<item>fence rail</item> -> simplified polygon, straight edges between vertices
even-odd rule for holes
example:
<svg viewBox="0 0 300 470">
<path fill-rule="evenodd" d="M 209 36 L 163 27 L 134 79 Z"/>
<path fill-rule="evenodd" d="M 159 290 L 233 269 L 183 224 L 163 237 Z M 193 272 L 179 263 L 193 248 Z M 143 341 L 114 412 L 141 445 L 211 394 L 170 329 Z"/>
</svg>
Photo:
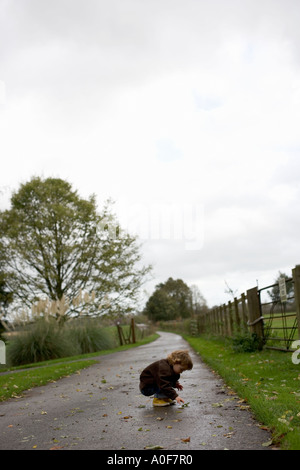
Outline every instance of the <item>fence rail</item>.
<svg viewBox="0 0 300 470">
<path fill-rule="evenodd" d="M 210 333 L 224 337 L 228 337 L 248 332 L 255 333 L 260 340 L 262 346 L 286 351 L 290 351 L 293 341 L 300 338 L 300 265 L 297 265 L 292 271 L 292 277 L 285 282 L 289 283 L 289 287 L 286 291 L 293 294 L 284 296 L 280 291 L 280 297 L 277 297 L 268 302 L 263 301 L 263 295 L 267 289 L 278 287 L 279 292 L 284 283 L 280 287 L 278 283 L 259 289 L 255 287 L 249 290 L 225 304 L 215 307 L 191 322 L 191 331 L 193 334 Z"/>
</svg>

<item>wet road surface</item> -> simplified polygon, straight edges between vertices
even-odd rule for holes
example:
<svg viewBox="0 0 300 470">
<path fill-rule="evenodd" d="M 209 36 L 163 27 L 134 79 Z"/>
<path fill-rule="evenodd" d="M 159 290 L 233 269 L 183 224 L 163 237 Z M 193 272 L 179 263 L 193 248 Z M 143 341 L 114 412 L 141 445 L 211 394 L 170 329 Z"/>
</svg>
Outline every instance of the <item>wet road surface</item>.
<svg viewBox="0 0 300 470">
<path fill-rule="evenodd" d="M 224 385 L 223 381 L 209 369 L 181 336 L 169 333 L 161 332 L 159 337 L 155 342 L 125 351 L 98 357 L 99 363 L 68 377 L 61 379 L 56 382 L 25 392 L 22 398 L 16 398 L 0 403 L 0 450 L 43 449 L 66 450 L 70 449 L 99 450 L 140 450 L 153 447 L 170 451 L 177 450 L 266 450 L 270 448 L 262 445 L 271 439 L 270 434 L 260 428 L 248 409 L 233 392 Z M 139 391 L 139 373 L 150 363 L 167 356 L 167 354 L 176 349 L 189 349 L 194 365 L 193 369 L 181 374 L 180 382 L 183 386 L 180 396 L 185 400 L 185 406 L 181 407 L 177 404 L 168 407 L 152 408 L 152 398 L 141 395 Z"/>
</svg>

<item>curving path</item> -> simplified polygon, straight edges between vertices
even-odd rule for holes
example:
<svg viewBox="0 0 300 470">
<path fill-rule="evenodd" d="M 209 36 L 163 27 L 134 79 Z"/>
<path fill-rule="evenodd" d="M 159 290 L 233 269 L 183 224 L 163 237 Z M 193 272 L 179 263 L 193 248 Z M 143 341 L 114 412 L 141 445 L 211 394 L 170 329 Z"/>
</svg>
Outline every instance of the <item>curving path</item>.
<svg viewBox="0 0 300 470">
<path fill-rule="evenodd" d="M 228 390 L 220 378 L 216 376 L 204 365 L 199 357 L 179 335 L 162 332 L 156 342 L 125 351 L 99 357 L 99 364 L 90 367 L 77 374 L 64 378 L 56 382 L 27 391 L 23 398 L 13 399 L 0 403 L 0 449 L 20 450 L 25 449 L 55 449 L 142 450 L 147 447 L 158 446 L 168 451 L 179 450 L 185 451 L 196 450 L 266 450 L 271 448 L 261 445 L 271 439 L 269 433 L 261 429 L 248 410 L 239 402 L 239 398 Z M 151 362 L 163 358 L 174 349 L 189 349 L 194 363 L 193 370 L 182 373 L 180 381 L 184 388 L 180 394 L 188 405 L 181 409 L 178 405 L 160 408 L 152 408 L 152 399 L 142 396 L 139 392 L 139 375 L 142 369 Z"/>
</svg>

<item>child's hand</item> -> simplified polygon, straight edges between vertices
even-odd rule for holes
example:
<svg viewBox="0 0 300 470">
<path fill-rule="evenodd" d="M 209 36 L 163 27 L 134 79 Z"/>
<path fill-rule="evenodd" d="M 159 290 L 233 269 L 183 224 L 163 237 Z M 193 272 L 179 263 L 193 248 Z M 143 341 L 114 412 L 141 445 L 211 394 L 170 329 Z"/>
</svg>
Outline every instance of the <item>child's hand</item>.
<svg viewBox="0 0 300 470">
<path fill-rule="evenodd" d="M 179 396 L 177 396 L 176 398 L 176 402 L 179 403 L 177 404 L 184 403 L 184 400 Z"/>
<path fill-rule="evenodd" d="M 183 386 L 178 382 L 177 381 L 175 386 L 178 390 L 182 390 L 183 388 Z"/>
</svg>

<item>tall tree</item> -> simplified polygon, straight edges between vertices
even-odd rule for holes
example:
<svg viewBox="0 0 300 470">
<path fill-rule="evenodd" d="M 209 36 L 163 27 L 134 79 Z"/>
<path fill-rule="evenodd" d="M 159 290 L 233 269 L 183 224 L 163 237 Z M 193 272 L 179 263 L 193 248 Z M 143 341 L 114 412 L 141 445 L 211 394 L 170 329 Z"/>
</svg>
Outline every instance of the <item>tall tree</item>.
<svg viewBox="0 0 300 470">
<path fill-rule="evenodd" d="M 176 306 L 173 301 L 165 290 L 161 288 L 155 290 L 148 300 L 145 308 L 144 312 L 152 322 L 161 321 L 159 320 L 166 321 L 171 320 L 176 318 L 177 316 Z"/>
<path fill-rule="evenodd" d="M 137 239 L 122 231 L 115 217 L 111 211 L 111 203 L 108 201 L 100 215 L 97 211 L 95 196 L 90 196 L 87 200 L 81 198 L 68 182 L 57 178 L 43 179 L 36 177 L 21 186 L 19 190 L 12 195 L 10 209 L 0 213 L 0 221 L 1 243 L 4 248 L 7 277 L 7 286 L 14 296 L 29 306 L 39 299 L 46 296 L 51 300 L 58 301 L 67 298 L 70 306 L 65 313 L 66 317 L 78 312 L 84 306 L 74 301 L 82 291 L 92 294 L 93 301 L 90 306 L 90 312 L 95 313 L 129 312 L 132 308 L 139 289 L 150 267 L 141 266 L 141 259 Z"/>
<path fill-rule="evenodd" d="M 165 283 L 161 283 L 157 285 L 154 292 L 147 301 L 144 312 L 150 319 L 155 321 L 160 320 L 169 320 L 179 318 L 187 318 L 191 316 L 193 311 L 192 306 L 192 292 L 185 282 L 180 279 L 175 280 L 170 277 Z"/>
<path fill-rule="evenodd" d="M 193 313 L 194 315 L 198 315 L 202 313 L 206 313 L 208 310 L 207 302 L 197 285 L 193 285 L 190 287 L 192 299 L 192 307 Z"/>
<path fill-rule="evenodd" d="M 188 318 L 191 314 L 191 310 L 192 302 L 191 291 L 187 284 L 181 279 L 174 280 L 171 276 L 165 283 L 160 285 L 167 293 L 170 296 L 174 303 L 177 317 Z"/>
</svg>

